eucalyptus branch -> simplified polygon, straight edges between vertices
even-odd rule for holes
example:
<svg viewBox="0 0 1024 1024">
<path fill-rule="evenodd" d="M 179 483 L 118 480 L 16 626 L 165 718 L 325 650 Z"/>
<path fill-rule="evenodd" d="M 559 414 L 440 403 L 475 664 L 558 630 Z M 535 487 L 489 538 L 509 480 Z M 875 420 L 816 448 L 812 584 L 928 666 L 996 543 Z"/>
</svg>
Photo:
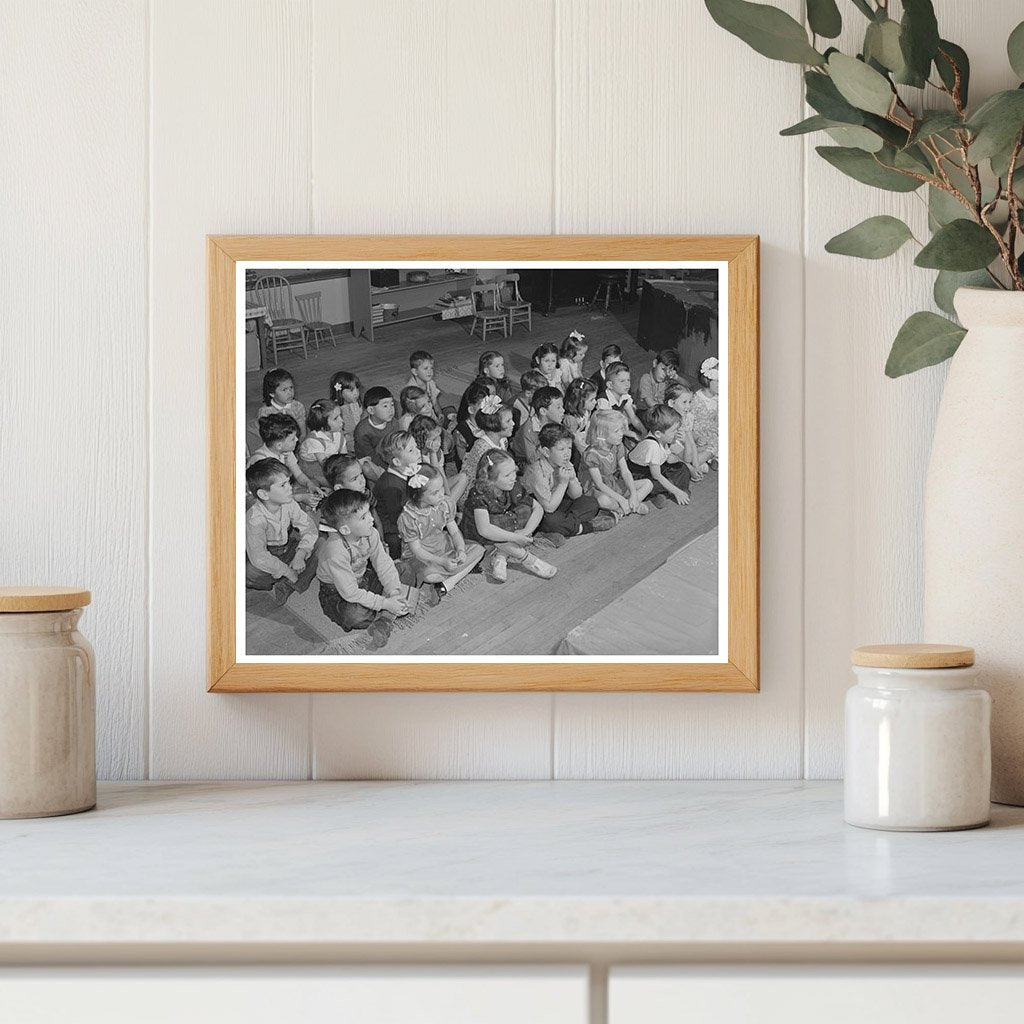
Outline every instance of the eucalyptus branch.
<svg viewBox="0 0 1024 1024">
<path fill-rule="evenodd" d="M 954 81 L 952 90 L 943 89 L 951 98 L 954 108 L 961 117 L 965 114 L 964 106 L 961 94 L 962 78 L 962 74 L 959 67 L 956 62 L 947 52 L 940 47 L 937 52 L 948 62 L 952 70 Z"/>
<path fill-rule="evenodd" d="M 883 190 L 919 193 L 922 183 L 934 191 L 917 199 L 925 204 L 930 237 L 922 249 L 922 266 L 972 276 L 997 288 L 1024 291 L 1024 253 L 1017 265 L 1017 250 L 1024 250 L 1024 135 L 1017 121 L 1020 101 L 1003 98 L 967 112 L 969 64 L 960 46 L 940 41 L 931 0 L 891 4 L 889 0 L 854 0 L 852 5 L 869 18 L 861 54 L 844 55 L 828 46 L 828 61 L 816 47 L 829 45 L 826 39 L 808 28 L 769 0 L 703 0 L 714 20 L 767 58 L 809 67 L 807 97 L 819 115 L 783 132 L 790 136 L 840 122 L 877 129 L 879 151 L 871 154 L 855 146 L 819 147 L 820 155 L 848 177 Z M 895 339 L 885 372 L 898 376 L 945 360 L 960 338 L 950 331 L 950 319 L 925 310 L 908 317 Z M 828 252 L 863 259 L 880 259 L 915 236 L 900 218 L 875 215 L 828 240 Z M 1006 176 L 991 195 L 986 156 L 984 180 L 970 149 L 1004 151 L 1007 136 L 1013 144 Z M 807 23 L 839 35 L 844 22 L 832 0 L 807 1 Z M 928 115 L 916 110 L 928 85 L 950 98 L 934 127 L 939 130 L 926 135 Z M 1018 80 L 1024 78 L 1024 22 L 1020 22 L 1010 35 L 1005 51 Z M 876 45 L 902 59 L 911 75 L 895 74 L 868 56 Z M 944 277 L 939 301 L 949 315 L 948 292 L 957 282 Z M 1022 183 L 1020 196 L 1014 188 L 1015 175 Z M 814 75 L 826 75 L 833 81 L 827 85 Z M 880 114 L 885 125 L 867 117 Z M 913 84 L 894 80 L 910 76 Z M 984 267 L 987 279 L 976 272 Z"/>
<path fill-rule="evenodd" d="M 1024 144 L 1024 132 L 1018 137 L 1009 161 L 1007 173 L 1007 184 L 1006 188 L 1009 217 L 1008 221 L 1007 244 L 1010 256 L 1010 272 L 1016 287 L 1020 288 L 1024 287 L 1016 259 L 1017 233 L 1020 226 L 1019 221 L 1020 202 L 1014 190 L 1014 176 L 1017 162 Z"/>
</svg>

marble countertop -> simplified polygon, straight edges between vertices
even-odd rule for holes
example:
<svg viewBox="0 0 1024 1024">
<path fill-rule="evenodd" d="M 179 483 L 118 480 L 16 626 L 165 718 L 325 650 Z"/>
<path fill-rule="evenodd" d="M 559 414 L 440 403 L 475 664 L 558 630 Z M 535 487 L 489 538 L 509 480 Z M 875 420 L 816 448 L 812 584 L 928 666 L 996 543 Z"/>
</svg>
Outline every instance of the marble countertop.
<svg viewBox="0 0 1024 1024">
<path fill-rule="evenodd" d="M 295 783 L 101 784 L 97 811 L 61 818 L 0 821 L 0 945 L 125 943 L 342 944 L 545 944 L 1024 943 L 1024 809 L 994 807 L 992 827 L 970 832 L 915 834 L 863 831 L 843 824 L 840 784 L 798 782 L 319 782 Z"/>
</svg>

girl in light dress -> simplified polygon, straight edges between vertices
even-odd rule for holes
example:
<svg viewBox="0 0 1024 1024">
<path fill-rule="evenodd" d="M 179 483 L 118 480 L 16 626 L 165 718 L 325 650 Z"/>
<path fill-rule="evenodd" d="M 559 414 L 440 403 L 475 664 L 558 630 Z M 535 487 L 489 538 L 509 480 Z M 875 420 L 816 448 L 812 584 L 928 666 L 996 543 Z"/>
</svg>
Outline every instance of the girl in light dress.
<svg viewBox="0 0 1024 1024">
<path fill-rule="evenodd" d="M 565 412 L 563 424 L 573 435 L 573 465 L 578 470 L 587 445 L 586 439 L 591 417 L 597 402 L 597 385 L 589 378 L 579 378 L 571 382 L 566 389 L 564 397 L 564 408 Z"/>
<path fill-rule="evenodd" d="M 654 487 L 650 480 L 635 481 L 627 464 L 623 439 L 626 428 L 626 417 L 615 410 L 595 410 L 591 417 L 583 463 L 582 481 L 584 493 L 594 496 L 602 508 L 610 511 L 618 518 L 633 513 L 645 515 L 651 511 L 644 500 Z"/>
<path fill-rule="evenodd" d="M 346 439 L 346 451 L 354 451 L 354 431 L 356 426 L 363 417 L 364 411 L 362 403 L 363 389 L 359 379 L 356 375 L 346 371 L 338 371 L 330 379 L 328 397 L 335 401 L 341 408 L 344 434 Z"/>
<path fill-rule="evenodd" d="M 318 399 L 310 407 L 306 421 L 308 433 L 298 446 L 297 455 L 300 466 L 309 479 L 325 484 L 324 463 L 331 456 L 346 453 L 346 443 L 343 431 L 342 415 L 340 405 L 329 399 Z"/>
<path fill-rule="evenodd" d="M 257 421 L 268 415 L 275 414 L 291 415 L 299 426 L 301 440 L 306 431 L 306 411 L 302 403 L 295 399 L 296 390 L 293 377 L 287 370 L 276 368 L 266 372 L 262 382 L 263 404 L 257 412 Z"/>
<path fill-rule="evenodd" d="M 531 366 L 543 374 L 548 385 L 562 391 L 561 375 L 558 368 L 559 348 L 551 343 L 544 343 L 535 349 L 531 358 Z"/>
<path fill-rule="evenodd" d="M 477 378 L 463 393 L 458 412 L 458 422 L 453 432 L 457 462 L 460 468 L 467 453 L 480 435 L 475 423 L 475 415 L 484 399 L 495 392 L 493 382 L 486 378 Z"/>
<path fill-rule="evenodd" d="M 699 379 L 702 386 L 694 396 L 692 404 L 693 420 L 692 432 L 697 449 L 697 459 L 700 469 L 709 468 L 717 471 L 719 450 L 718 425 L 719 399 L 719 360 L 713 356 L 702 361 L 699 372 Z"/>
<path fill-rule="evenodd" d="M 563 342 L 560 349 L 558 367 L 560 381 L 558 385 L 564 393 L 572 381 L 579 379 L 583 376 L 582 368 L 588 347 L 584 341 L 585 336 L 577 330 L 573 330 Z"/>
<path fill-rule="evenodd" d="M 483 546 L 475 542 L 466 542 L 455 521 L 454 503 L 444 490 L 444 474 L 434 466 L 425 462 L 408 481 L 410 498 L 398 517 L 398 528 L 402 541 L 402 561 L 415 571 L 417 585 L 436 584 L 441 593 L 446 593 L 469 574 L 485 554 Z"/>
<path fill-rule="evenodd" d="M 476 480 L 478 464 L 485 453 L 493 449 L 507 450 L 509 439 L 514 431 L 514 419 L 512 410 L 502 404 L 500 397 L 496 394 L 485 397 L 475 415 L 475 422 L 479 435 L 473 446 L 467 453 L 461 470 L 469 480 Z M 460 506 L 465 502 L 463 497 Z"/>
<path fill-rule="evenodd" d="M 542 578 L 548 579 L 556 575 L 556 568 L 532 555 L 527 549 L 543 516 L 543 509 L 537 501 L 528 496 L 518 479 L 515 461 L 509 453 L 498 448 L 485 453 L 479 463 L 478 475 L 467 496 L 462 527 L 467 541 L 476 541 L 492 551 L 486 570 L 491 582 L 502 583 L 506 581 L 509 561 Z"/>
<path fill-rule="evenodd" d="M 707 470 L 706 461 L 709 453 L 698 451 L 693 435 L 694 416 L 692 410 L 692 405 L 694 396 L 692 386 L 684 381 L 677 380 L 670 383 L 666 388 L 665 403 L 680 414 L 682 421 L 676 439 L 670 446 L 670 462 L 683 463 L 689 471 L 691 482 L 700 481 Z"/>
</svg>

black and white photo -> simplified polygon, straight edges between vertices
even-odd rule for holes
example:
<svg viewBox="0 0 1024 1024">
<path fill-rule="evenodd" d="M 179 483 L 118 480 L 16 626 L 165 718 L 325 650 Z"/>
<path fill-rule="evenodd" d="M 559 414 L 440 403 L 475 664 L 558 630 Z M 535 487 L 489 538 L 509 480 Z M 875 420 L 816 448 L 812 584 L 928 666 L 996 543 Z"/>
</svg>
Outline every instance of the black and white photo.
<svg viewBox="0 0 1024 1024">
<path fill-rule="evenodd" d="M 724 263 L 474 263 L 458 267 L 430 263 L 239 263 L 237 387 L 236 588 L 243 655 L 261 660 L 646 660 L 721 661 L 725 649 L 728 338 Z"/>
</svg>

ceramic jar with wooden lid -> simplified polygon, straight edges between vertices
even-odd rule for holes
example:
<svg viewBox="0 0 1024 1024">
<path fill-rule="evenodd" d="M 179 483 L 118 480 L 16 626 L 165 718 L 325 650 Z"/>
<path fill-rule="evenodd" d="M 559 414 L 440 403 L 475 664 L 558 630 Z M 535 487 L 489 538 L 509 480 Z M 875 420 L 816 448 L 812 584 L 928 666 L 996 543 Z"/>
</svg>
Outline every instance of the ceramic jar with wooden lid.
<svg viewBox="0 0 1024 1024">
<path fill-rule="evenodd" d="M 977 685 L 973 648 L 949 645 L 921 644 L 859 647 L 850 652 L 857 684 L 846 693 L 846 760 L 844 780 L 845 821 L 853 825 L 884 830 L 933 831 L 975 828 L 987 824 L 990 818 L 991 755 L 989 694 Z"/>
<path fill-rule="evenodd" d="M 0 588 L 0 818 L 36 817 L 68 814 L 88 810 L 96 804 L 94 659 L 92 648 L 76 628 L 83 607 L 91 601 L 89 592 L 74 588 Z"/>
</svg>

